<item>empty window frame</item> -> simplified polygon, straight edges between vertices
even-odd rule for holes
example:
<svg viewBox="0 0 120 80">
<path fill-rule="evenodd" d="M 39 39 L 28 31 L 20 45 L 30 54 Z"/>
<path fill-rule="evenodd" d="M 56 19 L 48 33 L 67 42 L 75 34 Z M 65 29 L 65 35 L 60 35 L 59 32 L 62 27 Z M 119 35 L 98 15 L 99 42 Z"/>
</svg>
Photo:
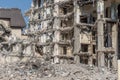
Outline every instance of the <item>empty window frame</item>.
<svg viewBox="0 0 120 80">
<path fill-rule="evenodd" d="M 81 44 L 81 51 L 84 52 L 88 52 L 88 44 Z"/>
</svg>

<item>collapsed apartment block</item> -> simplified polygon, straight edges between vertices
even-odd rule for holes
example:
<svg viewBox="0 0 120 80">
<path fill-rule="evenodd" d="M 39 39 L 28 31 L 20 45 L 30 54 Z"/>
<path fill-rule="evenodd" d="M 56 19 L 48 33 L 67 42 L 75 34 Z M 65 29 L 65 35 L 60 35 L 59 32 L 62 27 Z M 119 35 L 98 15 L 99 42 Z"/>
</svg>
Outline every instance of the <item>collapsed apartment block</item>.
<svg viewBox="0 0 120 80">
<path fill-rule="evenodd" d="M 119 29 L 120 9 L 120 1 L 118 0 L 33 0 L 32 3 L 30 10 L 29 10 L 24 14 L 29 17 L 29 29 L 27 30 L 27 34 L 29 39 L 35 42 L 35 52 L 40 54 L 41 56 L 45 54 L 47 54 L 51 56 L 51 58 L 52 62 L 57 63 L 72 63 L 73 61 L 76 63 L 82 63 L 91 65 L 95 65 L 101 67 L 115 68 L 116 70 L 117 66 L 117 60 L 120 56 L 119 54 L 120 50 L 119 51 L 120 46 L 119 42 L 120 37 L 119 33 L 120 33 Z"/>
</svg>

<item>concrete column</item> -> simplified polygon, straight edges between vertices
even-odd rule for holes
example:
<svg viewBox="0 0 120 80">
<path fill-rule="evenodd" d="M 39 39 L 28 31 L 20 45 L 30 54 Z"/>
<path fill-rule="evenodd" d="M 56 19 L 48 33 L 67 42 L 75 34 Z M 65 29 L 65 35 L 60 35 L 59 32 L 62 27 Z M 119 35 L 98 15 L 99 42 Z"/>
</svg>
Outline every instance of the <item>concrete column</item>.
<svg viewBox="0 0 120 80">
<path fill-rule="evenodd" d="M 114 24 L 112 28 L 112 44 L 115 51 L 115 54 L 113 54 L 113 58 L 112 63 L 114 68 L 117 69 L 117 61 L 118 49 L 118 30 L 117 32 L 118 28 L 117 30 L 117 24 Z"/>
<path fill-rule="evenodd" d="M 56 56 L 59 55 L 60 55 L 60 48 L 59 44 L 55 43 L 54 47 L 54 51 L 53 55 L 57 57 L 54 57 L 54 63 L 60 63 L 60 61 L 58 57 Z M 53 28 L 58 29 L 60 28 L 61 24 L 61 22 L 59 18 L 55 18 L 54 21 L 54 23 Z M 59 42 L 60 40 L 60 31 L 55 31 L 54 34 L 54 42 Z M 59 16 L 59 6 L 57 5 L 54 6 L 54 11 L 53 15 L 55 16 Z M 55 2 L 59 2 L 59 0 L 55 0 L 54 2 L 57 3 Z"/>
<path fill-rule="evenodd" d="M 100 52 L 98 54 L 98 67 L 104 67 L 105 65 L 105 57 L 104 53 Z"/>
<path fill-rule="evenodd" d="M 102 0 L 98 0 L 97 3 L 97 12 L 98 16 L 97 14 L 98 18 L 97 16 L 98 19 L 104 18 L 104 1 Z"/>
<path fill-rule="evenodd" d="M 98 51 L 98 66 L 100 67 L 104 67 L 105 65 L 104 53 L 100 51 L 104 50 L 104 25 L 103 21 L 100 20 L 97 25 L 98 41 L 97 44 L 99 53 Z M 98 17 L 96 18 L 100 19 L 104 18 L 104 1 L 102 0 L 98 0 L 97 5 L 97 11 Z"/>
<path fill-rule="evenodd" d="M 120 60 L 118 60 L 118 80 L 120 80 Z"/>
<path fill-rule="evenodd" d="M 54 59 L 54 63 L 59 63 L 60 61 L 58 57 L 57 56 L 60 55 L 60 51 L 59 46 L 60 45 L 56 44 L 54 46 L 54 54 L 53 55 L 55 56 Z"/>
<path fill-rule="evenodd" d="M 93 64 L 92 65 L 93 60 L 92 56 L 93 50 L 93 45 L 91 43 L 88 47 L 88 51 L 90 55 L 88 61 L 88 63 L 91 67 Z"/>
<path fill-rule="evenodd" d="M 43 29 L 47 29 L 47 21 L 42 21 L 41 24 L 42 22 Z M 47 39 L 47 35 L 45 34 L 43 34 L 43 43 L 46 43 Z M 43 18 L 46 19 L 47 18 L 46 13 L 46 8 L 44 8 L 43 13 L 44 14 Z M 47 46 L 43 46 L 43 53 L 47 53 Z"/>
<path fill-rule="evenodd" d="M 35 7 L 34 2 L 34 0 L 32 0 L 31 7 Z"/>
<path fill-rule="evenodd" d="M 103 26 L 104 28 L 103 23 L 102 21 L 99 21 L 97 26 L 98 38 L 98 43 L 97 44 L 99 53 L 98 51 L 98 66 L 100 67 L 104 67 L 105 63 L 104 64 L 105 60 L 104 57 L 104 53 L 100 51 L 103 51 L 104 49 L 104 41 L 103 37 L 104 39 L 103 34 L 104 36 L 103 31 Z"/>
<path fill-rule="evenodd" d="M 72 53 L 77 54 L 79 53 L 81 48 L 80 37 L 80 30 L 76 25 L 76 24 L 81 22 L 80 21 L 81 10 L 79 6 L 80 5 L 78 5 L 76 0 L 74 0 L 73 4 L 74 2 L 74 52 Z M 80 63 L 80 57 L 77 55 L 75 55 L 75 63 Z"/>
<path fill-rule="evenodd" d="M 74 60 L 76 64 L 80 64 L 80 56 L 76 55 L 75 56 Z"/>
<path fill-rule="evenodd" d="M 60 41 L 60 31 L 55 31 L 54 36 L 54 40 L 55 44 L 54 47 L 54 51 L 53 55 L 55 56 L 60 55 L 60 48 L 58 43 L 55 43 Z M 59 58 L 57 57 L 54 58 L 54 63 L 59 63 Z"/>
<path fill-rule="evenodd" d="M 54 40 L 55 44 L 54 47 L 54 51 L 53 55 L 56 56 L 61 54 L 60 49 L 60 47 L 58 43 L 55 43 L 60 41 L 60 37 L 61 37 L 60 31 L 55 31 L 54 34 Z M 55 19 L 54 24 L 54 28 L 58 29 L 60 26 L 60 20 L 59 19 Z M 59 58 L 57 57 L 54 58 L 54 63 L 59 63 Z"/>
<path fill-rule="evenodd" d="M 79 53 L 80 49 L 81 49 L 80 36 L 80 31 L 78 27 L 74 27 L 74 52 L 75 54 Z"/>
<path fill-rule="evenodd" d="M 36 6 L 38 9 L 40 2 L 39 4 L 39 0 L 36 0 Z"/>
</svg>

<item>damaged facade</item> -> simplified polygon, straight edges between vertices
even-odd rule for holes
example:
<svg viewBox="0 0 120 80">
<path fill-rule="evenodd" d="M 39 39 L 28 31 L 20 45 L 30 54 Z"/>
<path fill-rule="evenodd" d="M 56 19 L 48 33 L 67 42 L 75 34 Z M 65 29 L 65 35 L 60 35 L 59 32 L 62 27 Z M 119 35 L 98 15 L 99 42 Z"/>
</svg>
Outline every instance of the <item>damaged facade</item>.
<svg viewBox="0 0 120 80">
<path fill-rule="evenodd" d="M 76 63 L 82 63 L 91 65 L 95 65 L 101 67 L 115 68 L 116 70 L 117 66 L 117 60 L 120 56 L 119 54 L 120 50 L 119 51 L 120 46 L 119 42 L 120 37 L 119 33 L 120 33 L 119 29 L 120 9 L 120 1 L 118 0 L 33 0 L 32 3 L 30 10 L 26 12 L 26 16 L 29 16 L 29 28 L 27 31 L 28 38 L 36 44 L 32 45 L 34 48 L 34 53 L 39 53 L 41 56 L 45 54 L 52 56 L 50 58 L 52 62 L 57 63 L 72 63 L 73 61 Z"/>
</svg>

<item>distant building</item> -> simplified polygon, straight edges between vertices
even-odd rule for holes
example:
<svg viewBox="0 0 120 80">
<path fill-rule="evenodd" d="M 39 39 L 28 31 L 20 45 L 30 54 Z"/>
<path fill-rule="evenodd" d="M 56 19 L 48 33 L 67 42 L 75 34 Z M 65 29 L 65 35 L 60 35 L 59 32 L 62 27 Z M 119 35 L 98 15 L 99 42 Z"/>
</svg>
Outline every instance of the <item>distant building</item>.
<svg viewBox="0 0 120 80">
<path fill-rule="evenodd" d="M 0 8 L 0 25 L 5 28 L 9 28 L 11 32 L 11 34 L 19 38 L 21 38 L 22 30 L 21 32 L 22 28 L 24 28 L 26 26 L 25 21 L 21 13 L 21 10 L 17 8 L 9 8 L 11 9 L 5 8 Z"/>
</svg>

